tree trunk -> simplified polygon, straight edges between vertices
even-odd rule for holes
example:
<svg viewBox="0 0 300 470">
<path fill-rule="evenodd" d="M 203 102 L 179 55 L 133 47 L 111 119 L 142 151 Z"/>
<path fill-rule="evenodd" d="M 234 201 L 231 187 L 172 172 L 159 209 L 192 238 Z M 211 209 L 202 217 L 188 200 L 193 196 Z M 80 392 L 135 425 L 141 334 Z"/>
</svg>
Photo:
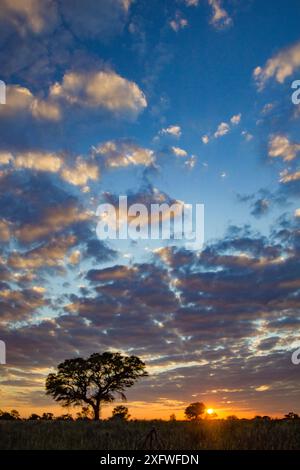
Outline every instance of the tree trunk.
<svg viewBox="0 0 300 470">
<path fill-rule="evenodd" d="M 97 421 L 100 419 L 100 403 L 101 402 L 97 403 L 93 406 L 94 416 L 94 420 Z"/>
</svg>

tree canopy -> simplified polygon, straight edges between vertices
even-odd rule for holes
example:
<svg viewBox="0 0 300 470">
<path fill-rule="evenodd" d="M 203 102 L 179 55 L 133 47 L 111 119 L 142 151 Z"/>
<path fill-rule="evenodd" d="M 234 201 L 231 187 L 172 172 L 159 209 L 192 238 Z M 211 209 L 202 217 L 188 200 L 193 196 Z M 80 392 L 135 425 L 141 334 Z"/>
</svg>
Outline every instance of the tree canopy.
<svg viewBox="0 0 300 470">
<path fill-rule="evenodd" d="M 201 402 L 194 402 L 196 403 L 191 403 L 185 410 L 185 414 L 188 420 L 197 420 L 201 418 L 201 414 L 202 416 L 204 414 L 206 410 L 206 406 Z"/>
<path fill-rule="evenodd" d="M 77 406 L 85 404 L 92 408 L 94 415 L 94 419 L 98 420 L 100 416 L 100 407 L 103 402 L 112 402 L 118 394 L 124 401 L 126 398 L 124 391 L 130 387 L 140 378 L 148 375 L 145 369 L 145 364 L 136 356 L 126 356 L 119 353 L 107 352 L 103 353 L 95 353 L 86 359 L 82 358 L 67 359 L 57 367 L 57 372 L 49 374 L 46 380 L 46 393 L 64 406 L 68 406 L 72 405 Z"/>
</svg>

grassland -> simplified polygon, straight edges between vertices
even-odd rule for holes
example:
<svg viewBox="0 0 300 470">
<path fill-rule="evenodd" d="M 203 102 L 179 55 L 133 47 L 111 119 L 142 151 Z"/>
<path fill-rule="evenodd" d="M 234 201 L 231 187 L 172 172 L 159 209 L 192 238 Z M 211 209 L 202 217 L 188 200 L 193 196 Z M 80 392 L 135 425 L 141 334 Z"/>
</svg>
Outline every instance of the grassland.
<svg viewBox="0 0 300 470">
<path fill-rule="evenodd" d="M 235 420 L 231 421 L 223 420 L 204 420 L 198 423 L 178 421 L 131 421 L 127 422 L 109 421 L 101 421 L 97 422 L 87 421 L 66 422 L 62 421 L 0 421 L 0 449 L 56 449 L 116 450 L 201 450 L 214 449 L 235 450 L 256 449 L 273 450 L 282 449 L 291 450 L 300 449 L 300 419 L 298 420 L 274 420 L 268 421 L 258 420 Z"/>
</svg>

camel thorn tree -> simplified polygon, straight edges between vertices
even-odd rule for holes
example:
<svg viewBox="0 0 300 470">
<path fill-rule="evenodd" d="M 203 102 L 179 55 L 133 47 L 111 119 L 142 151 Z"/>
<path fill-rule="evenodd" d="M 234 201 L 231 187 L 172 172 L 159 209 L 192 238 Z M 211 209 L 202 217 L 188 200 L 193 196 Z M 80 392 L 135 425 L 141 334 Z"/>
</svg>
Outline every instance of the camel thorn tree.
<svg viewBox="0 0 300 470">
<path fill-rule="evenodd" d="M 49 374 L 46 380 L 46 394 L 51 396 L 58 402 L 65 406 L 77 406 L 88 405 L 93 411 L 94 419 L 99 421 L 101 404 L 114 401 L 117 395 L 126 401 L 125 390 L 133 385 L 140 378 L 148 375 L 145 369 L 145 365 L 137 356 L 126 356 L 119 353 L 107 352 L 103 353 L 95 353 L 86 359 L 80 358 L 68 359 L 58 365 L 56 373 Z"/>
</svg>

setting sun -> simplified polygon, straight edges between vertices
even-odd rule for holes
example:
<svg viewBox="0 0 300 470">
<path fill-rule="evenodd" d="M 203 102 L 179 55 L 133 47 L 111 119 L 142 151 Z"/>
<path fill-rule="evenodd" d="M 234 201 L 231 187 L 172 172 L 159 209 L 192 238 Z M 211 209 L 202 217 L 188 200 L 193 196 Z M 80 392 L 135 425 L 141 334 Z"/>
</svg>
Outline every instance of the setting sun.
<svg viewBox="0 0 300 470">
<path fill-rule="evenodd" d="M 210 408 L 207 409 L 207 414 L 210 415 L 214 414 L 214 409 Z"/>
</svg>

